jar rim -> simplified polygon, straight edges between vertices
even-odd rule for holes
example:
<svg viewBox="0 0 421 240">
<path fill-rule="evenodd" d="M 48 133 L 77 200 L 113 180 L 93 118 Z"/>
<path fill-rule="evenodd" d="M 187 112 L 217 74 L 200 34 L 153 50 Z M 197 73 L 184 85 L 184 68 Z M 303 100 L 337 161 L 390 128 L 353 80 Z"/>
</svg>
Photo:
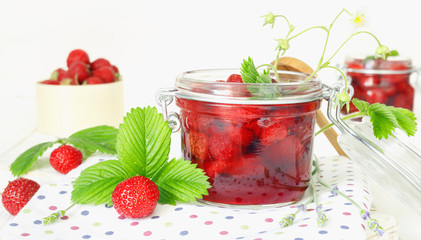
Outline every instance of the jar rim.
<svg viewBox="0 0 421 240">
<path fill-rule="evenodd" d="M 411 58 L 404 56 L 388 56 L 387 60 L 381 59 L 366 59 L 367 55 L 352 55 L 346 57 L 345 61 L 344 70 L 351 73 L 374 74 L 384 75 L 405 74 L 409 74 L 418 71 L 417 68 L 413 67 Z M 352 63 L 357 61 L 361 64 L 363 64 L 364 68 L 347 67 L 347 65 Z M 403 69 L 397 69 L 389 68 L 395 64 L 401 64 L 406 67 Z"/>
<path fill-rule="evenodd" d="M 212 102 L 239 104 L 278 104 L 308 102 L 322 99 L 322 83 L 318 78 L 314 77 L 307 81 L 309 74 L 289 71 L 278 71 L 284 81 L 279 83 L 249 83 L 225 82 L 231 74 L 240 74 L 240 69 L 230 68 L 225 68 L 221 69 L 207 69 L 187 71 L 177 76 L 175 86 L 177 90 L 176 97 L 193 100 Z"/>
</svg>

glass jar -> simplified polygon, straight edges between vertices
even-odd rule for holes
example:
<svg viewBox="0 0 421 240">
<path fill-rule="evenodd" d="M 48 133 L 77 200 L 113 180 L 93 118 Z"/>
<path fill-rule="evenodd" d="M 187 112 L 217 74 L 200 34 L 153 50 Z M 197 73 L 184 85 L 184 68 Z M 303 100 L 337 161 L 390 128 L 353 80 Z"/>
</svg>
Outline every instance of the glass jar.
<svg viewBox="0 0 421 240">
<path fill-rule="evenodd" d="M 221 69 L 217 70 L 204 70 L 185 72 L 177 77 L 175 88 L 162 93 L 164 95 L 170 92 L 175 95 L 176 104 L 180 109 L 182 152 L 186 160 L 190 160 L 205 172 L 212 187 L 208 190 L 209 194 L 202 197 L 205 201 L 216 204 L 251 205 L 287 205 L 300 200 L 308 187 L 311 174 L 311 161 L 314 133 L 315 115 L 320 106 L 323 86 L 319 80 L 315 79 L 304 81 L 308 75 L 294 72 L 280 72 L 281 83 L 263 84 L 251 84 L 225 81 L 233 74 L 239 74 L 239 69 Z"/>
<path fill-rule="evenodd" d="M 390 57 L 386 60 L 380 59 L 371 59 L 359 57 L 347 57 L 345 60 L 345 71 L 354 89 L 354 97 L 368 102 L 371 104 L 376 102 L 391 106 L 405 108 L 412 111 L 414 102 L 414 89 L 410 82 L 410 76 L 415 71 L 412 67 L 412 63 L 409 58 L 399 57 Z M 351 103 L 350 112 L 354 112 L 358 109 Z"/>
</svg>

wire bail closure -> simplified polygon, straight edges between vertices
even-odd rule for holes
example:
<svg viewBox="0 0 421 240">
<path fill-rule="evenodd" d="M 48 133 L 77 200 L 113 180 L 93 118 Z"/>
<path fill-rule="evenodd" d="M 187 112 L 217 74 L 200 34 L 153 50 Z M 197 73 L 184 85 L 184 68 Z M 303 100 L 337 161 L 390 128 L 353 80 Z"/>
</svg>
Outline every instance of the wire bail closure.
<svg viewBox="0 0 421 240">
<path fill-rule="evenodd" d="M 172 130 L 172 134 L 176 132 L 180 129 L 181 125 L 179 114 L 175 112 L 169 112 L 168 114 L 168 106 L 173 102 L 175 94 L 178 90 L 174 88 L 160 88 L 155 95 L 155 101 L 157 102 L 158 106 L 160 106 L 163 117 L 165 121 L 168 121 L 169 125 Z"/>
</svg>

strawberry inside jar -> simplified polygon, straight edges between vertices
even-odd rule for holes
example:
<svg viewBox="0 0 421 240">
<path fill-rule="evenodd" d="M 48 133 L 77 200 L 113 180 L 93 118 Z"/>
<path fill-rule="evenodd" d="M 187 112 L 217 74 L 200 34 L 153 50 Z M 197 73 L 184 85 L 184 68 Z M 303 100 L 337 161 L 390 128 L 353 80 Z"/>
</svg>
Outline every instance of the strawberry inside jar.
<svg viewBox="0 0 421 240">
<path fill-rule="evenodd" d="M 317 79 L 305 80 L 308 75 L 292 72 L 287 73 L 281 83 L 265 84 L 247 84 L 238 81 L 240 74 L 233 75 L 234 70 L 206 70 L 183 73 L 176 80 L 176 103 L 180 110 L 181 123 L 182 151 L 186 160 L 190 160 L 204 170 L 212 186 L 207 196 L 203 196 L 204 201 L 218 204 L 247 205 L 266 205 L 270 204 L 285 205 L 299 201 L 308 187 L 311 174 L 311 159 L 314 131 L 315 115 L 320 106 L 322 85 Z"/>
<path fill-rule="evenodd" d="M 354 97 L 371 103 L 380 103 L 391 106 L 405 108 L 413 111 L 414 97 L 414 89 L 410 83 L 410 78 L 413 71 L 412 64 L 410 59 L 401 57 L 390 57 L 386 60 L 380 59 L 353 57 L 347 57 L 345 61 L 346 73 L 350 78 L 354 91 Z M 356 112 L 357 110 L 355 106 L 351 103 L 350 112 Z M 342 112 L 346 112 L 344 108 Z"/>
</svg>

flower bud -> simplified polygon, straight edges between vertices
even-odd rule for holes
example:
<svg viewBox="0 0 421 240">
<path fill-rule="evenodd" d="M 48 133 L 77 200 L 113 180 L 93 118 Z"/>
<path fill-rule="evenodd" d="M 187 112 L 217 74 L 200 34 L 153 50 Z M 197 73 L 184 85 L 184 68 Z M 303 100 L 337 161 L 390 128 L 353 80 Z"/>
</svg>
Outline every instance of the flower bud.
<svg viewBox="0 0 421 240">
<path fill-rule="evenodd" d="M 262 17 L 265 17 L 265 21 L 263 25 L 263 26 L 268 24 L 272 25 L 272 29 L 273 27 L 275 22 L 276 16 L 271 12 L 267 14 Z"/>
<path fill-rule="evenodd" d="M 277 48 L 275 49 L 284 50 L 288 50 L 290 48 L 289 41 L 285 39 L 279 39 L 278 42 Z"/>
<path fill-rule="evenodd" d="M 389 54 L 389 50 L 387 46 L 381 45 L 380 44 L 377 48 L 375 53 L 376 57 L 381 57 L 382 59 L 386 59 L 388 54 Z"/>
</svg>

